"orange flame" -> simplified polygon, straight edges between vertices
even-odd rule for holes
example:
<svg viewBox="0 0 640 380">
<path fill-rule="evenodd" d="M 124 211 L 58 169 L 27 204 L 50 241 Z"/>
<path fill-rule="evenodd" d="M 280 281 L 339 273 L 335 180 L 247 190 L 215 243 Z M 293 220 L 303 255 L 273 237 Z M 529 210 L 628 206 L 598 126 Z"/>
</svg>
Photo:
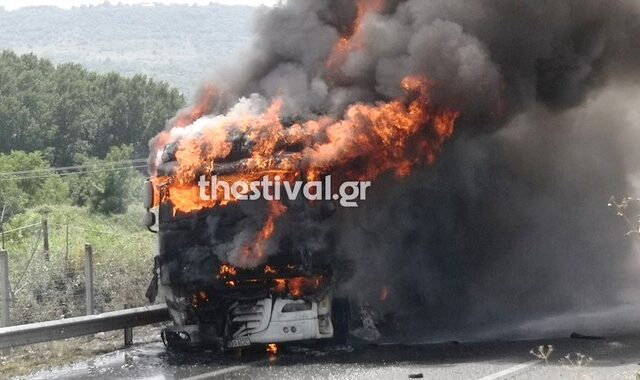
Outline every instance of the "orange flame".
<svg viewBox="0 0 640 380">
<path fill-rule="evenodd" d="M 218 275 L 218 278 L 223 277 L 234 276 L 238 273 L 237 272 L 236 268 L 232 266 L 227 264 L 224 264 L 220 266 L 220 267 Z"/>
<path fill-rule="evenodd" d="M 287 293 L 294 298 L 300 298 L 308 291 L 320 288 L 326 281 L 320 276 L 313 277 L 294 277 L 285 279 L 281 278 L 274 280 L 275 286 L 271 288 L 272 291 L 278 293 Z"/>
<path fill-rule="evenodd" d="M 343 75 L 341 70 L 351 53 L 364 49 L 363 32 L 363 22 L 368 14 L 380 11 L 384 4 L 384 0 L 357 0 L 357 15 L 350 29 L 346 34 L 342 36 L 334 46 L 325 64 L 330 79 L 340 79 Z"/>
<path fill-rule="evenodd" d="M 271 343 L 266 346 L 266 352 L 270 355 L 274 356 L 278 354 L 278 348 L 277 344 L 273 343 Z"/>
<path fill-rule="evenodd" d="M 295 298 L 299 298 L 303 295 L 306 288 L 310 288 L 314 289 L 318 287 L 320 284 L 319 278 L 296 277 L 289 280 L 288 284 L 289 286 L 291 296 Z"/>
<path fill-rule="evenodd" d="M 205 115 L 217 101 L 220 95 L 213 87 L 209 88 L 199 104 L 179 115 L 172 129 L 164 132 L 156 138 L 156 165 L 160 165 L 163 151 L 168 144 L 179 142 L 175 154 L 177 164 L 173 176 L 154 178 L 154 185 L 162 184 L 167 191 L 159 202 L 170 202 L 174 213 L 189 213 L 208 208 L 230 204 L 238 200 L 219 195 L 211 200 L 202 200 L 198 183 L 199 175 L 217 173 L 233 150 L 233 139 L 241 135 L 247 142 L 250 156 L 230 174 L 218 176 L 218 181 L 251 183 L 265 176 L 272 178 L 279 176 L 285 181 L 301 179 L 316 180 L 330 173 L 335 182 L 359 180 L 371 181 L 385 173 L 392 173 L 400 177 L 407 176 L 416 165 L 433 163 L 441 151 L 443 144 L 452 136 L 459 111 L 433 104 L 430 94 L 432 85 L 428 79 L 420 76 L 407 76 L 402 81 L 403 96 L 383 102 L 372 104 L 356 103 L 349 106 L 340 119 L 326 116 L 285 126 L 280 116 L 283 103 L 281 99 L 275 99 L 263 113 L 235 111 L 213 117 Z M 357 18 L 336 44 L 326 61 L 326 71 L 330 79 L 339 80 L 349 55 L 365 47 L 363 28 L 368 14 L 383 10 L 384 0 L 357 0 Z M 284 204 L 270 201 L 266 220 L 254 240 L 243 248 L 238 265 L 245 268 L 265 260 L 269 238 L 273 236 L 277 221 L 286 211 Z M 296 293 L 294 281 L 286 281 L 291 293 Z M 286 146 L 299 146 L 295 153 L 287 152 Z"/>
<path fill-rule="evenodd" d="M 275 231 L 275 221 L 286 212 L 287 208 L 281 202 L 275 201 L 271 201 L 269 204 L 269 211 L 266 223 L 258 234 L 252 245 L 244 247 L 242 254 L 239 261 L 238 265 L 242 267 L 248 267 L 257 262 L 262 262 L 266 256 L 265 248 L 268 241 Z"/>
<path fill-rule="evenodd" d="M 231 146 L 227 136 L 240 128 L 255 144 L 251 157 L 245 161 L 240 172 L 231 176 L 221 177 L 217 180 L 250 182 L 260 180 L 264 174 L 273 177 L 277 174 L 287 180 L 297 178 L 303 170 L 307 173 L 306 179 L 313 180 L 325 173 L 344 180 L 373 180 L 383 173 L 391 171 L 400 176 L 406 176 L 415 165 L 422 162 L 433 163 L 440 151 L 442 144 L 451 137 L 459 112 L 431 105 L 430 83 L 423 77 L 407 77 L 402 82 L 406 100 L 400 99 L 374 105 L 364 104 L 355 104 L 348 107 L 342 120 L 335 120 L 327 117 L 298 124 L 285 128 L 275 113 L 279 106 L 273 105 L 264 114 L 248 116 L 234 124 L 227 124 L 205 129 L 201 135 L 182 138 L 176 154 L 178 165 L 174 178 L 158 180 L 169 183 L 168 198 L 172 204 L 175 212 L 187 213 L 233 202 L 234 199 L 202 200 L 197 182 L 197 173 L 209 171 L 217 166 L 216 162 L 230 154 Z M 300 154 L 293 154 L 275 164 L 274 158 L 280 158 L 277 147 L 284 143 L 303 143 L 306 147 Z M 263 234 L 270 235 L 269 231 L 271 223 L 267 223 Z"/>
<path fill-rule="evenodd" d="M 307 180 L 313 180 L 329 173 L 339 180 L 372 180 L 386 172 L 392 172 L 401 177 L 409 174 L 414 166 L 421 163 L 433 163 L 441 150 L 443 143 L 451 137 L 459 112 L 431 105 L 430 83 L 422 77 L 406 77 L 402 83 L 406 98 L 373 105 L 365 104 L 356 104 L 349 106 L 341 120 L 334 120 L 327 117 L 298 124 L 285 128 L 277 116 L 279 106 L 276 101 L 264 114 L 244 118 L 235 124 L 206 128 L 199 136 L 183 138 L 176 153 L 178 164 L 174 178 L 163 178 L 156 181 L 169 184 L 166 197 L 172 204 L 174 213 L 179 212 L 187 213 L 219 205 L 223 206 L 235 200 L 219 197 L 221 201 L 201 199 L 196 173 L 209 171 L 232 151 L 228 135 L 239 127 L 254 145 L 251 157 L 245 160 L 239 172 L 218 179 L 231 183 L 235 181 L 256 182 L 265 174 L 272 177 L 276 174 L 288 180 L 297 178 L 304 171 Z M 273 201 L 269 203 L 268 217 L 252 243 L 244 247 L 237 264 L 242 267 L 250 267 L 265 260 L 267 243 L 274 233 L 276 221 L 286 212 L 286 208 L 281 202 Z M 289 155 L 286 160 L 275 160 L 282 157 L 276 147 L 290 142 L 306 144 L 302 152 Z"/>
<path fill-rule="evenodd" d="M 282 293 L 286 292 L 287 286 L 287 281 L 284 279 L 276 279 L 274 280 L 276 284 L 272 289 L 274 291 L 278 293 Z"/>
<path fill-rule="evenodd" d="M 213 85 L 207 85 L 199 99 L 197 104 L 180 112 L 173 122 L 172 128 L 183 128 L 191 124 L 198 119 L 205 115 L 212 105 L 217 102 L 220 94 L 218 90 Z M 170 131 L 163 131 L 156 137 L 155 142 L 157 146 L 164 146 L 171 141 L 171 135 Z"/>
</svg>

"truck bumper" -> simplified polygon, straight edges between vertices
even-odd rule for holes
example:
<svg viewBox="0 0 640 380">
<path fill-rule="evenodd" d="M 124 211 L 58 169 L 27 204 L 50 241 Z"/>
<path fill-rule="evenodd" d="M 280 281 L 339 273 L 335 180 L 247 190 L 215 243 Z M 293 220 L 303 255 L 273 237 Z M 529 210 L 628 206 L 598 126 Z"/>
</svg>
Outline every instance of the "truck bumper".
<svg viewBox="0 0 640 380">
<path fill-rule="evenodd" d="M 285 299 L 286 298 L 265 299 L 260 303 L 263 307 L 257 317 L 247 323 L 246 328 L 241 328 L 229 341 L 229 346 L 235 346 L 253 344 L 266 344 L 330 338 L 333 337 L 333 328 L 331 320 L 330 296 L 321 302 Z M 250 318 L 240 312 L 235 314 L 234 321 L 240 321 Z"/>
</svg>

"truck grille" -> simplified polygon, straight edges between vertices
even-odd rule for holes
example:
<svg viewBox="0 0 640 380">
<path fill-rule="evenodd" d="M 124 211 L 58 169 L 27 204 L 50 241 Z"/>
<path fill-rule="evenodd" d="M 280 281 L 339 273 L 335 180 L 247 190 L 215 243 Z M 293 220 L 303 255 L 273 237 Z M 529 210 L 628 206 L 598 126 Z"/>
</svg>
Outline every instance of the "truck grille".
<svg viewBox="0 0 640 380">
<path fill-rule="evenodd" d="M 265 330 L 268 326 L 270 321 L 272 305 L 272 301 L 269 297 L 261 300 L 252 302 L 240 301 L 233 304 L 230 309 L 230 317 L 233 334 L 233 338 L 244 337 Z"/>
</svg>

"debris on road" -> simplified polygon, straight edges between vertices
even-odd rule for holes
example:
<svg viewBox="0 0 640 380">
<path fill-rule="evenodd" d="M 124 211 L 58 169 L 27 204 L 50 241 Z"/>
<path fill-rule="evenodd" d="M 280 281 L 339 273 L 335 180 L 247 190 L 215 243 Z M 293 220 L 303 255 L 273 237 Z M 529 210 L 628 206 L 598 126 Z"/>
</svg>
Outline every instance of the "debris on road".
<svg viewBox="0 0 640 380">
<path fill-rule="evenodd" d="M 585 335 L 574 332 L 570 335 L 571 340 L 572 339 L 583 339 L 598 340 L 602 340 L 607 339 L 599 336 Z"/>
</svg>

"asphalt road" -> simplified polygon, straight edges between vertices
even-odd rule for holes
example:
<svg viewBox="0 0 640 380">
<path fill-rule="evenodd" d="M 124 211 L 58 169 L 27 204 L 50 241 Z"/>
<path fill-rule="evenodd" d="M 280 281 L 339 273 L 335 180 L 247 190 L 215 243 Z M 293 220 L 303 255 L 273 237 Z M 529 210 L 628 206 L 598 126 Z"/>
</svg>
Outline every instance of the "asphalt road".
<svg viewBox="0 0 640 380">
<path fill-rule="evenodd" d="M 506 379 L 635 379 L 640 370 L 640 335 L 628 335 L 605 339 L 557 339 L 518 341 L 496 341 L 476 343 L 461 343 L 453 342 L 434 344 L 406 345 L 390 344 L 322 349 L 299 346 L 280 347 L 279 355 L 269 357 L 262 349 L 243 353 L 240 357 L 235 354 L 219 354 L 209 351 L 177 354 L 166 352 L 161 342 L 138 346 L 105 355 L 65 368 L 35 374 L 28 379 L 302 379 L 481 379 L 485 380 Z M 554 348 L 546 363 L 529 352 L 549 343 Z M 593 359 L 580 365 L 576 362 L 577 352 Z M 571 362 L 563 358 L 570 353 Z"/>
</svg>

